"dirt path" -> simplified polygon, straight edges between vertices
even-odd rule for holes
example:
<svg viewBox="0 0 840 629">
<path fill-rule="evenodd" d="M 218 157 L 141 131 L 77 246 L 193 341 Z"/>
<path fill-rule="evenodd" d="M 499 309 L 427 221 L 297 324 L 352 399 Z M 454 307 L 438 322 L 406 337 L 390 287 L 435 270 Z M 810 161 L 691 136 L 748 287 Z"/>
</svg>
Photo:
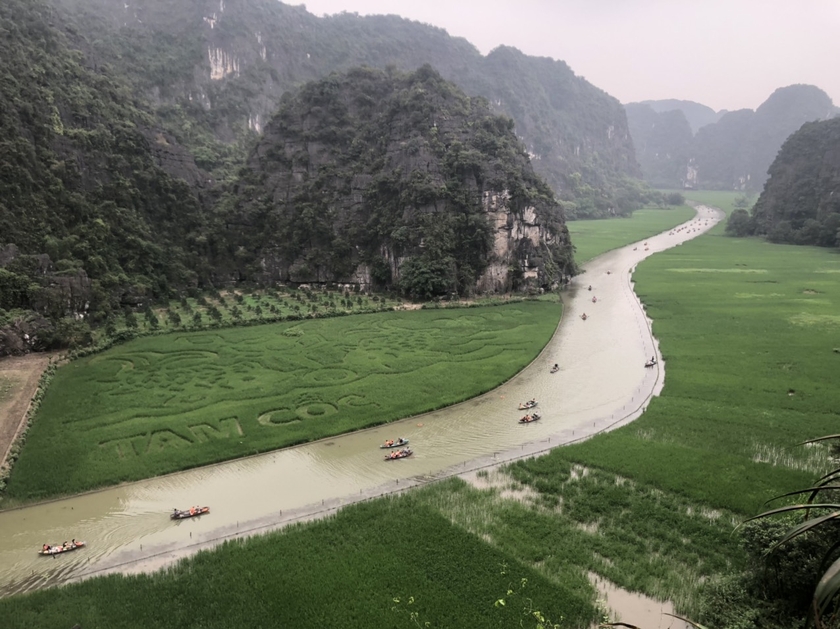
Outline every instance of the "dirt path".
<svg viewBox="0 0 840 629">
<path fill-rule="evenodd" d="M 36 392 L 41 375 L 56 355 L 38 353 L 0 359 L 0 455 L 0 467 L 5 465 L 12 443 L 22 427 L 33 396 Z"/>
</svg>

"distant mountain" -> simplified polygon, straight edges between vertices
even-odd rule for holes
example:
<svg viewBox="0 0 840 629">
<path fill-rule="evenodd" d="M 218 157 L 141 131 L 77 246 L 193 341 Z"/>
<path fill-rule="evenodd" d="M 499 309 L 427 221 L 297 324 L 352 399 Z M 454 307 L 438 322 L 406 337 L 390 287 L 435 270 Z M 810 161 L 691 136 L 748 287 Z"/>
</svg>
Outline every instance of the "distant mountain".
<svg viewBox="0 0 840 629">
<path fill-rule="evenodd" d="M 625 107 L 633 140 L 646 182 L 662 187 L 685 187 L 754 191 L 760 190 L 767 179 L 767 170 L 785 139 L 806 122 L 831 118 L 837 110 L 828 95 L 817 87 L 806 85 L 794 85 L 776 90 L 756 111 L 747 109 L 723 113 L 717 121 L 700 127 L 686 152 L 685 127 L 669 119 L 673 111 L 657 113 L 650 105 L 632 104 Z M 671 101 L 658 101 L 657 107 L 664 110 Z M 708 109 L 698 105 L 692 111 L 699 112 Z"/>
<path fill-rule="evenodd" d="M 244 279 L 303 283 L 346 282 L 398 289 L 410 297 L 426 299 L 441 295 L 517 290 L 530 286 L 548 288 L 574 272 L 572 249 L 563 216 L 550 188 L 536 175 L 508 117 L 495 116 L 484 99 L 467 97 L 458 87 L 445 81 L 428 65 L 411 74 L 360 68 L 308 84 L 298 93 L 284 99 L 276 116 L 268 123 L 245 168 L 218 211 L 228 228 L 230 250 L 237 251 L 231 271 Z"/>
<path fill-rule="evenodd" d="M 753 210 L 752 221 L 752 232 L 765 236 L 775 242 L 781 242 L 836 247 L 840 246 L 840 117 L 825 121 L 807 123 L 785 141 L 769 170 L 770 176 Z"/>
<path fill-rule="evenodd" d="M 637 103 L 625 105 L 631 135 L 634 140 L 636 155 L 646 181 L 656 188 L 682 188 L 686 177 L 686 167 L 691 157 L 691 150 L 693 138 L 691 128 L 682 111 L 678 109 L 657 112 L 648 104 Z"/>
<path fill-rule="evenodd" d="M 691 101 L 672 99 L 666 99 L 664 100 L 652 100 L 642 101 L 641 104 L 650 106 L 656 113 L 663 113 L 673 111 L 681 111 L 690 125 L 692 133 L 696 134 L 699 129 L 703 126 L 717 122 L 726 112 L 726 109 L 718 112 L 705 105 Z"/>
<path fill-rule="evenodd" d="M 277 107 L 283 94 L 306 82 L 357 66 L 413 70 L 428 63 L 471 95 L 485 96 L 495 112 L 511 116 L 535 166 L 573 213 L 608 214 L 631 210 L 622 206 L 626 178 L 640 177 L 623 109 L 618 101 L 574 74 L 563 61 L 530 57 L 513 48 L 501 47 L 484 57 L 466 40 L 449 36 L 444 30 L 393 16 L 361 16 L 346 13 L 320 18 L 299 7 L 268 0 L 54 0 L 74 15 L 85 15 L 86 32 L 100 58 L 106 59 L 135 83 L 139 95 L 153 103 L 162 122 L 194 154 L 199 165 L 220 178 L 228 177 Z"/>
</svg>

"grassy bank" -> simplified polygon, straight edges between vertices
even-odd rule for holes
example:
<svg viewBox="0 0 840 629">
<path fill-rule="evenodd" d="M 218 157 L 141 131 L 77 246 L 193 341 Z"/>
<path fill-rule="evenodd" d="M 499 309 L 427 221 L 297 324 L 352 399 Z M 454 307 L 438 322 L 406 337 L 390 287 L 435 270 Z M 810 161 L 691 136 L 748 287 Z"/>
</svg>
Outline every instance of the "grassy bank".
<svg viewBox="0 0 840 629">
<path fill-rule="evenodd" d="M 686 221 L 694 216 L 694 210 L 686 206 L 662 208 L 646 208 L 635 211 L 631 217 L 605 220 L 581 220 L 568 222 L 568 227 L 575 249 L 575 259 L 578 264 L 582 264 L 603 253 L 660 233 Z"/>
<path fill-rule="evenodd" d="M 172 569 L 151 575 L 107 577 L 0 601 L 0 616 L 4 629 L 66 629 L 77 623 L 86 629 L 278 627 L 364 627 L 369 629 L 419 626 L 444 627 L 515 627 L 522 621 L 536 625 L 528 610 L 538 610 L 563 627 L 587 627 L 597 616 L 585 579 L 569 575 L 562 583 L 550 581 L 506 553 L 487 544 L 408 496 L 349 507 L 333 518 L 262 537 L 230 543 L 190 559 Z"/>
<path fill-rule="evenodd" d="M 492 388 L 513 376 L 532 360 L 551 337 L 561 312 L 558 303 L 536 301 L 493 307 L 396 312 L 141 338 L 58 369 L 11 477 L 7 495 L 14 500 L 31 500 L 127 481 L 270 450 L 391 421 L 465 400 Z"/>
</svg>

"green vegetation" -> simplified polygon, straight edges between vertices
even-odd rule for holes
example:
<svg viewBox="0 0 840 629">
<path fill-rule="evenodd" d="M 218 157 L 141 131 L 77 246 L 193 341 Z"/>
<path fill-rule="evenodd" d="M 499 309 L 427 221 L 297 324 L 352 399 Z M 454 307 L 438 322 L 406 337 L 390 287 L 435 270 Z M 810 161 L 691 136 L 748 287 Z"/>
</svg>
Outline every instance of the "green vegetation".
<svg viewBox="0 0 840 629">
<path fill-rule="evenodd" d="M 840 119 L 836 118 L 831 120 L 807 123 L 786 140 L 769 170 L 770 177 L 754 208 L 749 222 L 742 217 L 742 232 L 764 235 L 772 242 L 830 247 L 840 247 L 840 199 L 836 198 L 840 190 L 840 161 L 836 149 L 840 140 Z"/>
<path fill-rule="evenodd" d="M 723 524 L 757 514 L 767 499 L 805 486 L 827 467 L 826 447 L 817 444 L 808 448 L 794 447 L 798 442 L 836 430 L 840 395 L 833 382 L 840 358 L 836 343 L 840 306 L 840 287 L 833 277 L 840 272 L 840 260 L 829 251 L 722 237 L 723 225 L 716 226 L 714 233 L 657 255 L 640 264 L 635 275 L 636 288 L 652 318 L 666 364 L 667 378 L 663 396 L 653 399 L 644 416 L 628 426 L 583 443 L 554 451 L 550 456 L 516 465 L 511 472 L 549 501 L 561 494 L 565 512 L 567 490 L 558 487 L 574 465 L 652 490 L 655 496 L 689 502 L 693 510 L 722 515 Z M 745 594 L 747 587 L 739 582 L 716 579 L 703 588 L 689 582 L 676 599 L 688 601 L 685 610 L 701 620 L 712 617 L 714 606 L 731 605 L 736 611 L 725 622 L 751 622 L 720 626 L 764 626 L 783 621 Z M 755 534 L 743 542 L 750 558 L 726 544 L 736 574 L 749 569 L 758 582 L 762 577 L 761 552 L 785 532 L 782 526 L 775 531 Z M 648 533 L 654 558 L 667 539 L 677 531 L 687 540 L 698 539 L 683 517 L 664 525 L 651 519 Z M 604 496 L 603 507 L 627 515 L 614 535 L 623 540 L 639 523 L 622 509 L 624 492 Z M 609 564 L 608 573 L 618 584 L 655 594 L 663 592 L 655 582 L 620 573 Z M 740 194 L 688 193 L 697 201 L 734 208 Z M 698 554 L 714 564 L 717 543 L 707 539 Z M 767 579 L 797 579 L 800 572 L 773 571 Z M 698 588 L 710 602 L 707 607 L 697 601 Z M 778 591 L 764 582 L 756 590 Z M 801 604 L 795 614 L 805 615 Z"/>
<path fill-rule="evenodd" d="M 465 400 L 490 389 L 517 373 L 542 349 L 556 328 L 560 306 L 544 300 L 495 307 L 427 310 L 348 317 L 146 337 L 70 363 L 57 371 L 8 484 L 8 497 L 18 500 L 38 499 L 151 476 L 282 447 L 379 424 Z"/>
<path fill-rule="evenodd" d="M 574 272 L 572 249 L 559 205 L 548 185 L 534 173 L 524 146 L 514 133 L 512 120 L 494 114 L 485 99 L 471 98 L 427 65 L 410 74 L 359 68 L 305 85 L 296 95 L 287 97 L 255 149 L 255 155 L 217 209 L 226 224 L 237 226 L 229 230 L 226 251 L 238 251 L 234 265 L 238 276 L 252 280 L 293 282 L 354 281 L 359 268 L 368 269 L 374 285 L 396 290 L 413 299 L 424 300 L 452 295 L 472 295 L 479 287 L 486 292 L 552 287 Z M 542 235 L 536 243 L 526 236 L 511 236 L 504 247 L 495 247 L 499 219 L 524 223 L 529 212 L 534 213 Z M 509 271 L 489 286 L 481 279 L 491 262 Z M 536 287 L 524 275 L 529 270 L 537 271 Z"/>
<path fill-rule="evenodd" d="M 263 537 L 229 543 L 198 555 L 172 569 L 150 575 L 107 577 L 0 601 L 0 613 L 6 629 L 69 627 L 75 625 L 113 629 L 201 627 L 340 627 L 388 628 L 413 626 L 410 614 L 416 614 L 417 626 L 460 627 L 537 626 L 532 611 L 537 610 L 563 627 L 585 627 L 598 618 L 584 578 L 568 577 L 560 584 L 553 583 L 512 556 L 472 536 L 410 496 L 348 507 L 332 518 Z"/>
<path fill-rule="evenodd" d="M 633 212 L 632 217 L 612 220 L 577 220 L 568 223 L 569 232 L 575 247 L 575 256 L 578 264 L 582 264 L 603 253 L 660 233 L 688 220 L 694 215 L 694 211 L 686 206 L 675 208 L 667 208 L 649 207 Z"/>
</svg>

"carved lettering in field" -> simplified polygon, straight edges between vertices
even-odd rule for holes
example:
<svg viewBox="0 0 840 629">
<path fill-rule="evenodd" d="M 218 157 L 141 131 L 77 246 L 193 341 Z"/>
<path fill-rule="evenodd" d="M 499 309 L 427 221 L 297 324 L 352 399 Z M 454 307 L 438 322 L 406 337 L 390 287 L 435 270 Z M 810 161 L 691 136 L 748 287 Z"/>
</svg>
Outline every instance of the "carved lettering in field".
<svg viewBox="0 0 840 629">
<path fill-rule="evenodd" d="M 243 436 L 243 432 L 237 417 L 232 417 L 219 420 L 217 428 L 208 423 L 205 423 L 189 426 L 190 431 L 192 432 L 198 442 L 204 443 L 212 439 L 217 439 L 228 438 L 232 436 Z"/>
<path fill-rule="evenodd" d="M 101 442 L 100 447 L 114 451 L 120 459 L 135 458 L 146 454 L 184 448 L 197 443 L 205 443 L 213 439 L 223 439 L 245 435 L 236 416 L 212 422 L 203 423 L 188 426 L 189 433 L 179 434 L 174 431 L 165 429 L 118 439 Z"/>
</svg>

